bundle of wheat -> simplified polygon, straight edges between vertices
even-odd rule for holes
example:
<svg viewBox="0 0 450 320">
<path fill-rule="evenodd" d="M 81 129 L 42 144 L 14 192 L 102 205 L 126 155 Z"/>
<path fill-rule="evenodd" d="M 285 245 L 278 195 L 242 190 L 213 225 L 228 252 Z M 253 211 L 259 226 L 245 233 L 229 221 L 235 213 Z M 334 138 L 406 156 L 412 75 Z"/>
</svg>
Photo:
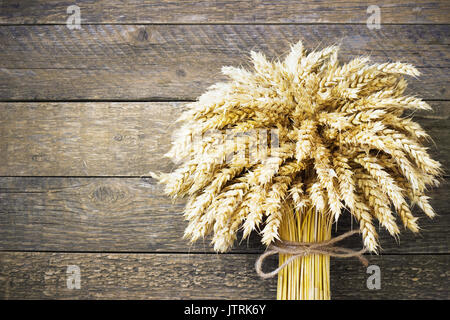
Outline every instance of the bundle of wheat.
<svg viewBox="0 0 450 320">
<path fill-rule="evenodd" d="M 188 109 L 180 117 L 181 127 L 176 133 L 171 150 L 167 155 L 181 164 L 173 173 L 155 175 L 165 186 L 166 193 L 172 197 L 185 196 L 189 198 L 185 210 L 185 216 L 189 222 L 184 236 L 194 241 L 212 234 L 212 242 L 216 251 L 224 252 L 233 245 L 238 230 L 242 227 L 244 239 L 254 230 L 259 230 L 264 244 L 268 246 L 277 241 L 310 242 L 314 243 L 328 240 L 331 236 L 331 226 L 346 208 L 359 223 L 364 246 L 368 251 L 376 253 L 379 248 L 374 218 L 394 236 L 398 237 L 399 231 L 393 211 L 397 213 L 404 226 L 414 232 L 418 232 L 417 218 L 411 213 L 410 205 L 417 204 L 429 218 L 435 215 L 425 194 L 427 186 L 437 185 L 441 169 L 439 163 L 431 159 L 422 143 L 428 136 L 421 126 L 403 114 L 409 110 L 431 110 L 430 106 L 419 98 L 402 95 L 407 85 L 403 75 L 419 76 L 418 70 L 411 65 L 400 63 L 369 64 L 368 57 L 359 57 L 345 64 L 338 63 L 338 46 L 333 46 L 307 54 L 301 42 L 297 42 L 283 61 L 268 61 L 263 54 L 251 52 L 253 67 L 251 71 L 242 68 L 224 67 L 221 72 L 230 78 L 229 82 L 215 84 L 195 102 L 188 104 Z M 294 260 L 278 273 L 278 299 L 329 299 L 329 255 L 313 253 Z M 280 254 L 280 266 L 290 255 Z"/>
</svg>

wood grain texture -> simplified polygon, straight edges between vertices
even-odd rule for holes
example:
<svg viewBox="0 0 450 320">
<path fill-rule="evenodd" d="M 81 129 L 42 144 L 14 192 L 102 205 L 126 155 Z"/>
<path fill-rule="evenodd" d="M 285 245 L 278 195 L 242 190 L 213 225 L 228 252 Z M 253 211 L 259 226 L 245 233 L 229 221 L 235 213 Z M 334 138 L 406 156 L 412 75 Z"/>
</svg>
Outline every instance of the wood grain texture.
<svg viewBox="0 0 450 320">
<path fill-rule="evenodd" d="M 374 61 L 404 61 L 418 66 L 423 74 L 419 79 L 411 79 L 409 92 L 427 99 L 450 99 L 450 94 L 447 89 L 449 82 L 450 53 L 448 49 L 450 25 L 388 25 L 379 30 L 371 30 L 361 25 L 83 25 L 82 30 L 70 30 L 64 25 L 42 25 L 24 26 L 0 26 L 0 100 L 136 100 L 179 100 L 194 99 L 210 85 L 224 79 L 220 72 L 221 65 L 248 66 L 249 50 L 263 51 L 270 59 L 287 53 L 291 44 L 302 38 L 309 49 L 320 48 L 330 44 L 341 43 L 341 61 L 346 61 L 358 55 L 371 55 Z"/>
<path fill-rule="evenodd" d="M 358 0 L 319 1 L 269 0 L 238 1 L 230 0 L 181 1 L 93 0 L 2 0 L 0 7 L 0 299 L 275 299 L 276 279 L 261 281 L 255 273 L 254 262 L 264 248 L 255 234 L 226 254 L 214 254 L 208 240 L 191 245 L 181 237 L 187 224 L 182 215 L 183 200 L 172 202 L 153 179 L 145 177 L 149 171 L 171 171 L 175 164 L 162 157 L 169 148 L 170 138 L 183 103 L 171 102 L 150 103 L 145 101 L 193 100 L 210 85 L 224 79 L 220 72 L 221 65 L 248 66 L 249 50 L 261 51 L 274 58 L 288 52 L 290 44 L 302 38 L 308 49 L 341 43 L 341 60 L 346 61 L 358 55 L 371 55 L 374 62 L 399 61 L 415 64 L 423 74 L 419 79 L 410 79 L 409 93 L 430 100 L 435 113 L 415 113 L 415 117 L 432 136 L 435 144 L 430 146 L 433 157 L 441 161 L 447 171 L 450 166 L 449 18 L 450 1 L 388 0 L 376 3 L 381 9 L 381 30 L 370 30 L 366 27 L 368 2 Z M 383 230 L 379 230 L 383 256 L 368 256 L 370 263 L 381 267 L 381 290 L 368 290 L 365 283 L 369 275 L 356 259 L 331 260 L 332 299 L 450 299 L 449 245 L 450 209 L 448 202 L 450 179 L 448 175 L 441 187 L 430 192 L 431 203 L 439 215 L 432 221 L 414 208 L 423 231 L 418 236 L 404 230 L 398 243 Z M 81 8 L 82 30 L 67 29 L 67 7 L 74 4 Z M 68 265 L 78 265 L 81 271 L 81 289 L 69 290 L 66 283 Z M 333 230 L 333 236 L 357 226 L 346 213 Z M 341 242 L 342 246 L 358 249 L 363 245 L 359 236 Z M 278 261 L 273 257 L 265 267 L 274 269 Z"/>
<path fill-rule="evenodd" d="M 187 223 L 182 215 L 184 204 L 181 200 L 174 202 L 163 194 L 162 187 L 150 178 L 51 178 L 36 177 L 22 178 L 2 177 L 0 181 L 0 250 L 9 250 L 91 252 L 213 252 L 209 239 L 192 244 L 181 238 Z M 402 229 L 399 244 L 383 229 L 379 229 L 382 253 L 449 253 L 449 245 L 450 211 L 448 201 L 450 185 L 447 179 L 441 187 L 430 192 L 431 204 L 439 216 L 432 220 L 428 218 L 415 207 L 412 212 L 420 218 L 421 233 L 417 235 Z M 240 233 L 233 252 L 261 252 L 265 249 L 260 243 L 260 237 L 254 233 L 249 240 L 241 241 Z M 350 214 L 346 213 L 340 218 L 337 228 L 333 227 L 334 235 L 342 234 L 358 224 L 350 218 Z M 354 236 L 340 244 L 357 250 L 362 247 L 361 236 Z"/>
<path fill-rule="evenodd" d="M 64 175 L 72 176 L 99 175 L 139 176 L 148 174 L 149 170 L 169 171 L 173 166 L 170 160 L 162 156 L 170 149 L 171 134 L 174 128 L 174 120 L 178 117 L 180 110 L 180 103 L 17 103 L 0 103 L 0 151 L 2 155 L 0 175 L 26 175 L 31 176 Z"/>
<path fill-rule="evenodd" d="M 148 175 L 149 171 L 169 172 L 175 165 L 163 155 L 170 149 L 171 135 L 178 124 L 173 124 L 183 107 L 183 103 L 127 103 L 0 103 L 0 153 L 2 157 L 0 164 L 0 176 L 137 176 Z M 445 168 L 450 168 L 450 125 L 448 118 L 450 111 L 450 101 L 433 101 L 429 103 L 436 108 L 436 112 L 430 112 L 417 114 L 417 120 L 429 132 L 435 143 L 430 145 L 430 152 L 436 159 L 442 162 Z"/>
<path fill-rule="evenodd" d="M 343 0 L 333 1 L 332 5 L 325 1 L 305 1 L 283 0 L 279 1 L 261 0 L 246 1 L 224 0 L 215 1 L 211 0 L 203 1 L 188 0 L 175 2 L 167 0 L 153 1 L 131 0 L 126 1 L 114 0 L 102 0 L 98 1 L 82 0 L 77 0 L 76 4 L 80 7 L 82 23 L 361 23 L 365 24 L 368 17 L 367 9 L 370 4 L 366 1 L 354 0 Z M 40 23 L 51 24 L 57 23 L 62 24 L 66 23 L 67 17 L 66 11 L 68 6 L 74 3 L 70 1 L 52 0 L 3 0 L 0 7 L 0 24 L 36 24 Z M 381 10 L 381 23 L 419 23 L 423 24 L 438 23 L 448 23 L 449 2 L 442 0 L 434 1 L 418 0 L 386 0 L 377 3 Z"/>
<path fill-rule="evenodd" d="M 207 254 L 203 255 L 173 254 L 112 254 L 32 253 L 2 252 L 0 256 L 0 298 L 5 299 L 212 299 L 276 299 L 276 279 L 260 280 L 253 269 L 257 255 L 239 255 L 233 254 L 221 255 Z M 369 290 L 366 284 L 369 275 L 357 259 L 332 259 L 331 268 L 331 294 L 333 299 L 448 299 L 450 273 L 448 269 L 449 257 L 445 255 L 401 255 L 397 256 L 369 256 L 370 264 L 380 266 L 381 276 L 381 290 Z M 67 289 L 67 269 L 68 265 L 77 265 L 80 269 L 80 289 Z M 272 258 L 267 264 L 266 268 L 274 268 L 277 260 Z"/>
</svg>

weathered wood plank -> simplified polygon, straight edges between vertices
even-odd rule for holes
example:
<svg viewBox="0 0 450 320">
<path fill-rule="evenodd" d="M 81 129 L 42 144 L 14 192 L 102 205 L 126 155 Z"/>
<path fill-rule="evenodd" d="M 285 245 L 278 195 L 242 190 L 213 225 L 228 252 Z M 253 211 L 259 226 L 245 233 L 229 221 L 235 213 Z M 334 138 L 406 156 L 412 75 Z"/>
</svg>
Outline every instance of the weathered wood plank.
<svg viewBox="0 0 450 320">
<path fill-rule="evenodd" d="M 150 178 L 48 178 L 31 177 L 25 178 L 1 177 L 0 182 L 0 250 L 119 252 L 213 252 L 208 240 L 191 245 L 181 237 L 187 224 L 182 215 L 184 201 L 173 202 L 163 194 L 162 187 Z M 421 233 L 417 235 L 405 230 L 401 235 L 399 244 L 383 229 L 379 230 L 382 253 L 449 253 L 449 242 L 450 215 L 448 197 L 450 185 L 447 180 L 441 187 L 430 192 L 432 206 L 440 216 L 431 221 L 416 208 L 412 211 L 420 218 Z M 235 245 L 233 252 L 260 252 L 264 250 L 258 235 L 254 234 L 251 238 Z M 350 216 L 346 213 L 340 219 L 337 228 L 333 228 L 334 235 L 350 230 L 352 223 Z M 360 236 L 354 236 L 341 244 L 347 247 L 361 248 L 362 242 Z"/>
<path fill-rule="evenodd" d="M 257 255 L 242 255 L 230 254 L 226 255 L 150 254 L 114 254 L 32 253 L 2 252 L 0 256 L 0 298 L 5 299 L 212 299 L 276 299 L 276 279 L 260 280 L 253 269 Z M 381 290 L 369 290 L 366 283 L 369 275 L 357 260 L 353 259 L 340 260 L 332 259 L 331 268 L 331 291 L 333 299 L 446 299 L 450 298 L 448 288 L 449 284 L 448 255 L 369 256 L 371 265 L 379 265 L 381 273 Z M 77 265 L 80 271 L 80 289 L 67 289 L 67 270 L 69 265 Z M 277 260 L 272 258 L 267 264 L 267 268 L 274 268 Z"/>
<path fill-rule="evenodd" d="M 75 2 L 80 8 L 82 23 L 235 23 L 365 23 L 369 16 L 367 9 L 369 5 L 366 1 L 354 0 L 345 0 L 333 1 L 332 7 L 326 1 L 295 1 L 291 0 L 271 1 L 264 0 L 246 1 L 223 0 L 217 1 L 197 1 L 193 0 L 173 2 L 168 0 L 158 1 L 135 1 L 103 0 L 99 1 L 79 0 Z M 3 0 L 0 7 L 0 24 L 39 24 L 66 23 L 67 18 L 66 9 L 74 2 L 57 0 L 23 0 L 19 1 L 9 0 Z M 381 23 L 448 23 L 448 12 L 450 7 L 447 1 L 443 0 L 433 1 L 390 0 L 377 3 L 381 10 Z"/>
<path fill-rule="evenodd" d="M 130 175 L 139 176 L 147 174 L 150 169 L 170 170 L 173 164 L 162 156 L 170 149 L 171 133 L 174 127 L 173 123 L 180 111 L 180 103 L 18 103 L 1 103 L 0 108 L 0 151 L 2 155 L 0 175 L 67 175 L 72 176 L 83 175 Z"/>
<path fill-rule="evenodd" d="M 398 60 L 414 64 L 424 73 L 419 80 L 411 79 L 410 92 L 428 99 L 450 99 L 450 95 L 447 89 L 449 81 L 450 53 L 448 46 L 450 25 L 388 25 L 379 30 L 370 30 L 359 25 L 84 25 L 81 30 L 70 30 L 65 25 L 5 26 L 0 28 L 0 100 L 88 100 L 92 99 L 107 100 L 194 99 L 213 83 L 224 79 L 220 72 L 221 65 L 248 65 L 249 50 L 261 50 L 272 58 L 288 52 L 289 44 L 303 38 L 307 48 L 318 48 L 341 42 L 342 60 L 346 61 L 357 55 L 371 55 L 374 61 Z"/>
<path fill-rule="evenodd" d="M 165 103 L 0 103 L 0 153 L 2 157 L 0 164 L 0 176 L 140 176 L 145 175 L 150 171 L 169 171 L 173 166 L 171 161 L 162 156 L 170 149 L 171 134 L 176 127 L 174 121 L 180 113 L 181 103 Z M 436 106 L 437 111 L 421 114 L 432 118 L 417 119 L 430 133 L 436 144 L 430 146 L 433 156 L 444 164 L 445 169 L 450 167 L 450 131 L 448 117 L 450 110 L 450 101 L 431 101 L 431 105 Z"/>
</svg>

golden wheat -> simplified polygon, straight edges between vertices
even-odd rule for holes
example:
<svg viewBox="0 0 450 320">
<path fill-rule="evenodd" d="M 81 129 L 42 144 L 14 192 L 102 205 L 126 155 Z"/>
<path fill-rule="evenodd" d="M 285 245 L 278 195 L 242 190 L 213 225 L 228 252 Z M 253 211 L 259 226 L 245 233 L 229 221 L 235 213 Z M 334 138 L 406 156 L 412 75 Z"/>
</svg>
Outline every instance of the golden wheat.
<svg viewBox="0 0 450 320">
<path fill-rule="evenodd" d="M 431 110 L 430 106 L 418 98 L 403 95 L 407 84 L 404 75 L 416 77 L 421 73 L 411 65 L 402 63 L 369 64 L 369 57 L 360 57 L 341 65 L 338 60 L 338 47 L 332 46 L 309 54 L 298 41 L 284 60 L 269 61 L 262 53 L 251 52 L 252 69 L 223 67 L 222 71 L 230 80 L 213 85 L 180 116 L 181 128 L 174 134 L 172 149 L 166 154 L 179 163 L 180 167 L 172 173 L 155 175 L 166 187 L 165 192 L 171 196 L 189 196 L 184 216 L 190 221 L 184 236 L 193 240 L 207 237 L 211 232 L 215 250 L 222 252 L 230 249 L 236 239 L 236 232 L 242 227 L 244 239 L 254 230 L 261 230 L 263 244 L 268 245 L 280 237 L 280 227 L 284 227 L 282 235 L 295 234 L 283 221 L 292 225 L 308 219 L 304 214 L 319 214 L 326 229 L 317 239 L 329 239 L 329 226 L 336 221 L 345 207 L 359 223 L 365 247 L 373 253 L 379 250 L 378 236 L 374 224 L 374 217 L 396 238 L 399 233 L 394 212 L 398 214 L 404 226 L 414 232 L 418 232 L 417 218 L 412 215 L 409 205 L 416 204 L 431 218 L 435 215 L 425 194 L 428 186 L 437 185 L 441 170 L 440 164 L 431 158 L 422 143 L 428 139 L 427 133 L 404 112 L 412 110 Z M 296 239 L 301 240 L 303 236 L 296 234 Z M 251 131 L 257 133 L 244 136 Z"/>
</svg>

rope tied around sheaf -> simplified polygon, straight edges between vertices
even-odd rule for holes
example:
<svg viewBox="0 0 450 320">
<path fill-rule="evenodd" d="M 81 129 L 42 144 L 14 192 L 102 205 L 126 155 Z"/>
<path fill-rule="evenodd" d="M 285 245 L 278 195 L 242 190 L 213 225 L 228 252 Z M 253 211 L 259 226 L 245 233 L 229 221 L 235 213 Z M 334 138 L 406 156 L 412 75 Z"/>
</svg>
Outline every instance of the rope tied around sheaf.
<svg viewBox="0 0 450 320">
<path fill-rule="evenodd" d="M 355 251 L 347 248 L 333 246 L 334 244 L 359 232 L 359 230 L 353 230 L 326 241 L 320 242 L 302 242 L 278 241 L 270 245 L 265 253 L 259 256 L 255 264 L 256 272 L 260 277 L 265 279 L 273 277 L 276 275 L 291 262 L 297 258 L 313 254 L 318 254 L 327 255 L 332 257 L 345 258 L 357 257 L 364 266 L 368 267 L 368 260 L 362 255 L 368 250 L 365 248 L 359 251 Z M 262 271 L 262 265 L 265 259 L 270 256 L 277 254 L 287 254 L 291 255 L 285 262 L 276 269 L 270 272 L 266 273 Z"/>
</svg>

